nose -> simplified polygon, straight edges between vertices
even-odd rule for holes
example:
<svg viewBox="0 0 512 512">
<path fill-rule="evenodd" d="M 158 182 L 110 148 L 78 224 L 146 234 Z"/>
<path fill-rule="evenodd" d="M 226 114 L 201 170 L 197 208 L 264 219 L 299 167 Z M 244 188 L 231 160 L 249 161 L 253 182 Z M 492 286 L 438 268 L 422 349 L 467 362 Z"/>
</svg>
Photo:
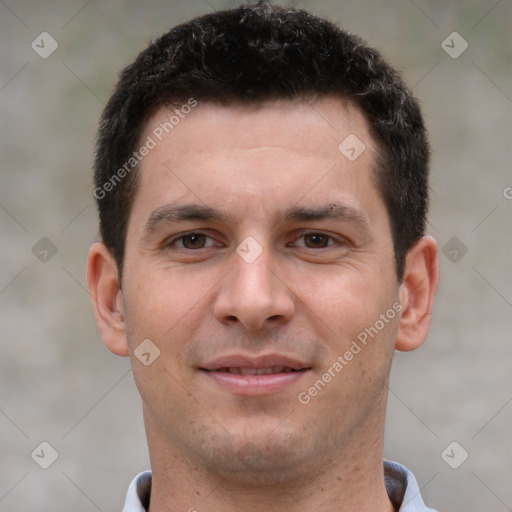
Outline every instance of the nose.
<svg viewBox="0 0 512 512">
<path fill-rule="evenodd" d="M 248 330 L 256 331 L 266 327 L 275 326 L 288 322 L 293 316 L 295 309 L 294 294 L 280 274 L 278 266 L 273 262 L 269 250 L 264 250 L 260 256 L 254 261 L 247 261 L 237 254 L 233 254 L 234 267 L 222 281 L 214 306 L 214 315 L 218 321 L 224 324 L 241 324 Z"/>
</svg>

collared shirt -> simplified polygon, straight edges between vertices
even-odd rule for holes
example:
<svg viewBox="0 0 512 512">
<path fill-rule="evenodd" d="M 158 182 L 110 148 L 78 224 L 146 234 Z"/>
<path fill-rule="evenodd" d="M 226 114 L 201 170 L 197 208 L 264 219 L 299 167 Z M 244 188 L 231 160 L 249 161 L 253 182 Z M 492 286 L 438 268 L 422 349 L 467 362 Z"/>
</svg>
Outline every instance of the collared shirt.
<svg viewBox="0 0 512 512">
<path fill-rule="evenodd" d="M 405 467 L 395 462 L 388 461 L 384 461 L 384 474 L 386 487 L 390 500 L 397 509 L 401 512 L 436 512 L 432 509 L 425 506 L 417 482 L 413 474 Z M 149 506 L 151 487 L 151 471 L 146 471 L 138 475 L 131 483 L 128 490 L 124 507 L 122 512 L 146 512 Z"/>
</svg>

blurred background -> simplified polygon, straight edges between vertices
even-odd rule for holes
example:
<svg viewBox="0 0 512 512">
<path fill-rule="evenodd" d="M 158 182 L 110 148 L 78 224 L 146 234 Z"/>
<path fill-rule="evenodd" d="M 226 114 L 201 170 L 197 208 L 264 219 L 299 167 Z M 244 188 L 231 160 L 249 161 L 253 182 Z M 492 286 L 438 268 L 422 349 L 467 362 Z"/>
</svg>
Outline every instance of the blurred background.
<svg viewBox="0 0 512 512">
<path fill-rule="evenodd" d="M 128 361 L 108 353 L 97 332 L 84 276 L 88 246 L 97 238 L 97 221 L 92 192 L 91 169 L 96 123 L 122 68 L 133 60 L 150 40 L 191 17 L 241 3 L 227 0 L 154 1 L 100 0 L 0 0 L 0 232 L 0 511 L 120 511 L 128 484 L 136 473 L 149 468 L 140 402 Z M 441 282 L 429 339 L 417 352 L 397 354 L 391 379 L 386 438 L 385 457 L 405 464 L 415 473 L 427 504 L 444 512 L 512 511 L 512 435 L 512 301 L 511 42 L 512 2 L 508 0 L 387 0 L 303 1 L 278 3 L 305 8 L 355 32 L 380 49 L 402 73 L 422 103 L 433 146 L 432 197 L 429 231 L 440 244 Z"/>
</svg>

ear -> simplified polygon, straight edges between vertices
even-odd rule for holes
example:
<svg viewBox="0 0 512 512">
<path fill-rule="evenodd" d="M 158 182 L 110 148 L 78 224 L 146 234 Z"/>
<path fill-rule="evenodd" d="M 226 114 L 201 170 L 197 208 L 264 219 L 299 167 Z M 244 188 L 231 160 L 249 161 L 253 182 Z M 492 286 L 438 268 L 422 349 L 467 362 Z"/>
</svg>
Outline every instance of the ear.
<svg viewBox="0 0 512 512">
<path fill-rule="evenodd" d="M 114 258 L 103 243 L 94 243 L 89 250 L 87 265 L 87 277 L 89 292 L 92 298 L 95 316 L 99 331 L 104 343 L 110 351 L 119 356 L 129 356 L 125 327 L 123 301 L 119 281 L 117 265 Z"/>
<path fill-rule="evenodd" d="M 418 348 L 426 338 L 430 326 L 434 297 L 437 287 L 439 278 L 438 251 L 436 240 L 429 236 L 424 236 L 407 252 L 404 276 L 399 292 L 402 311 L 395 348 L 401 351 L 409 351 Z"/>
</svg>

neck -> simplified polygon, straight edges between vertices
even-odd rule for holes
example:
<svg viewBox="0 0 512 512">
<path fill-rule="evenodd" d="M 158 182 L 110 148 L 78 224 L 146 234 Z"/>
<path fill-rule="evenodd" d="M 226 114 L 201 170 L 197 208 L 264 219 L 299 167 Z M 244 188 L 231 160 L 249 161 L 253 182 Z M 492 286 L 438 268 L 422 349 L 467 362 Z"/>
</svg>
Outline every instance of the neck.
<svg viewBox="0 0 512 512">
<path fill-rule="evenodd" d="M 346 512 L 356 510 L 360 512 L 393 512 L 394 508 L 389 500 L 384 483 L 383 466 L 383 429 L 384 417 L 379 421 L 374 422 L 373 428 L 361 428 L 340 448 L 321 460 L 310 464 L 306 461 L 301 465 L 277 476 L 255 471 L 245 474 L 237 470 L 226 474 L 216 471 L 215 467 L 192 460 L 178 447 L 169 441 L 168 437 L 152 423 L 145 414 L 145 420 L 153 474 L 150 512 L 171 512 L 178 511 L 201 512 L 235 512 L 278 511 L 297 512 L 307 510 L 322 510 L 326 512 Z"/>
</svg>

